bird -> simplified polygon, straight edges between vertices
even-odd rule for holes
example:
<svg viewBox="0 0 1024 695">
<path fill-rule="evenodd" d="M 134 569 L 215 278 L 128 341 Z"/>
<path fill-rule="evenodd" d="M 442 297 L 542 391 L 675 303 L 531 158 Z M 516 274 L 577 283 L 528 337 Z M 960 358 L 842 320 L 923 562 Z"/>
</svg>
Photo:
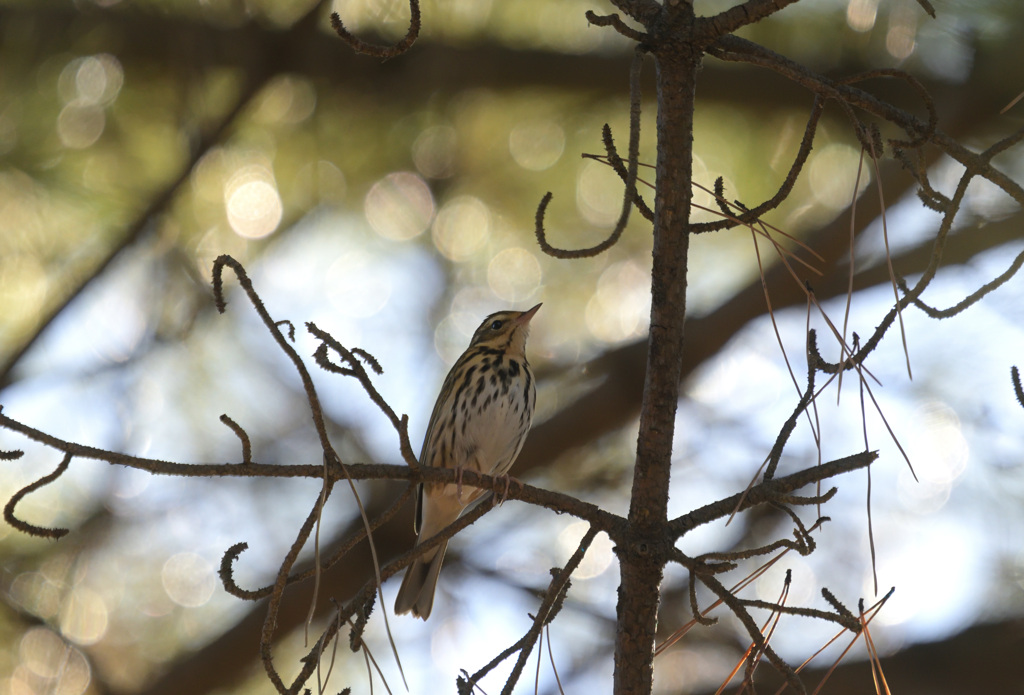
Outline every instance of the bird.
<svg viewBox="0 0 1024 695">
<path fill-rule="evenodd" d="M 487 491 L 470 486 L 463 495 L 460 472 L 467 469 L 494 476 L 506 476 L 523 445 L 531 425 L 536 397 L 535 381 L 525 353 L 531 320 L 541 306 L 537 305 L 525 311 L 499 311 L 488 316 L 475 331 L 468 347 L 447 374 L 429 420 L 419 460 L 422 467 L 451 468 L 459 471 L 457 483 L 422 483 L 418 485 L 414 527 L 418 546 L 458 519 L 465 509 Z M 436 585 L 447 545 L 447 541 L 417 557 L 407 569 L 395 602 L 395 614 L 408 613 L 427 621 L 432 610 Z"/>
</svg>

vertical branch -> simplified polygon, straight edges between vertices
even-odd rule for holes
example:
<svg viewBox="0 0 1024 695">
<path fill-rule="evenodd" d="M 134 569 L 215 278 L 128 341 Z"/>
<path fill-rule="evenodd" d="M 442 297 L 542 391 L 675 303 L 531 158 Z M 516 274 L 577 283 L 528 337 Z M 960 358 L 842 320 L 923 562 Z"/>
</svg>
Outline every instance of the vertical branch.
<svg viewBox="0 0 1024 695">
<path fill-rule="evenodd" d="M 665 535 L 672 449 L 682 358 L 691 193 L 692 134 L 696 73 L 702 54 L 692 43 L 694 16 L 692 4 L 682 3 L 674 6 L 666 5 L 653 28 L 658 94 L 657 138 L 658 148 L 653 255 L 651 323 L 646 372 L 626 542 L 618 546 L 621 577 L 617 615 L 619 630 L 616 638 L 614 693 L 650 692 L 653 680 L 653 651 L 663 569 L 673 542 Z"/>
</svg>

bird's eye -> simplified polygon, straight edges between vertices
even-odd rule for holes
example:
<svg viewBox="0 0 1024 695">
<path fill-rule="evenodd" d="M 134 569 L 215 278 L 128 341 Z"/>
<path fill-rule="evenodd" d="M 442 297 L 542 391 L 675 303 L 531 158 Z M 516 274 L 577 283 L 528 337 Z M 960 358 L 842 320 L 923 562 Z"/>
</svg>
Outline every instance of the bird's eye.
<svg viewBox="0 0 1024 695">
<path fill-rule="evenodd" d="M 493 330 L 498 330 L 502 327 L 503 323 L 503 321 L 499 320 L 495 320 L 490 324 L 490 328 Z"/>
</svg>

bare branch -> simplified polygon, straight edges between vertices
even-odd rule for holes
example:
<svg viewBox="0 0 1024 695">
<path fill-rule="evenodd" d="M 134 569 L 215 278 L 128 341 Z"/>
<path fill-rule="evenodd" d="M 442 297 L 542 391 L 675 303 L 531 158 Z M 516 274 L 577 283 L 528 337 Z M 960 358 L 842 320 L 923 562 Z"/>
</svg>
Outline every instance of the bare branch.
<svg viewBox="0 0 1024 695">
<path fill-rule="evenodd" d="M 360 348 L 347 349 L 331 335 L 311 322 L 306 322 L 307 329 L 312 335 L 320 340 L 321 344 L 314 353 L 314 358 L 317 364 L 326 371 L 356 378 L 363 387 L 370 399 L 388 417 L 399 436 L 401 453 L 407 464 L 414 469 L 419 467 L 418 460 L 412 449 L 408 433 L 408 415 L 398 416 L 373 385 L 369 376 L 357 357 L 368 363 L 375 373 L 382 374 L 383 370 L 376 358 L 366 351 Z M 338 366 L 330 361 L 329 350 L 335 351 L 348 366 Z"/>
<path fill-rule="evenodd" d="M 241 440 L 243 459 L 243 463 L 247 464 L 252 463 L 251 452 L 251 442 L 249 437 L 243 428 L 226 414 L 220 415 L 220 421 L 230 428 L 232 432 Z"/>
<path fill-rule="evenodd" d="M 458 678 L 458 689 L 460 693 L 469 693 L 479 680 L 514 653 L 518 652 L 519 656 L 502 691 L 502 695 L 510 695 L 521 674 L 534 645 L 545 627 L 550 624 L 560 610 L 570 586 L 570 577 L 579 565 L 598 532 L 597 528 L 591 526 L 580 542 L 576 550 L 561 570 L 555 568 L 551 569 L 552 578 L 530 630 L 520 639 L 471 676 Z"/>
<path fill-rule="evenodd" d="M 777 496 L 797 490 L 803 486 L 871 465 L 878 457 L 878 453 L 874 451 L 860 453 L 802 470 L 790 475 L 762 482 L 743 493 L 736 494 L 692 511 L 669 522 L 669 529 L 674 537 L 679 537 L 699 526 L 729 515 L 735 510 L 740 511 L 757 505 L 776 501 Z"/>
<path fill-rule="evenodd" d="M 14 511 L 16 505 L 26 496 L 32 492 L 56 480 L 67 470 L 72 459 L 71 454 L 66 454 L 59 465 L 54 471 L 17 491 L 5 505 L 3 514 L 4 518 L 10 525 L 27 534 L 45 538 L 59 539 L 69 533 L 69 529 L 61 528 L 50 528 L 37 526 L 21 520 L 16 517 Z"/>
<path fill-rule="evenodd" d="M 248 464 L 223 464 L 179 463 L 133 456 L 64 441 L 23 424 L 0 413 L 0 427 L 19 433 L 32 440 L 74 457 L 93 459 L 159 474 L 187 477 L 300 478 L 324 479 L 323 467 L 319 465 L 276 465 L 253 462 Z M 509 482 L 503 477 L 494 477 L 466 469 L 461 475 L 465 485 L 503 493 L 508 498 L 547 508 L 560 513 L 568 513 L 593 524 L 613 537 L 618 535 L 623 518 L 603 510 L 599 507 L 571 496 L 518 482 L 506 491 Z M 347 464 L 347 477 L 338 464 L 329 467 L 328 479 L 335 482 L 343 479 L 362 480 L 376 479 L 453 484 L 457 482 L 457 470 L 444 468 L 427 468 L 413 469 L 405 465 L 373 464 Z"/>
<path fill-rule="evenodd" d="M 917 0 L 918 3 L 927 14 L 933 19 L 937 18 L 936 12 L 934 8 L 928 0 Z"/>
<path fill-rule="evenodd" d="M 213 263 L 213 288 L 215 301 L 218 311 L 222 313 L 226 312 L 226 300 L 223 293 L 223 270 L 225 266 L 231 268 L 254 308 L 275 341 L 292 363 L 300 377 L 310 409 L 310 413 L 319 438 L 321 447 L 326 452 L 333 451 L 326 429 L 323 413 L 315 387 L 308 371 L 294 348 L 279 330 L 279 322 L 273 320 L 254 288 L 245 270 L 239 262 L 230 256 L 221 254 Z"/>
<path fill-rule="evenodd" d="M 287 584 L 290 571 L 310 535 L 320 516 L 322 494 L 318 493 L 316 501 L 298 533 L 294 542 L 281 563 L 270 599 L 268 603 L 266 616 L 260 636 L 260 656 L 269 679 L 281 693 L 289 692 L 273 664 L 272 645 L 277 626 L 277 617 Z M 329 479 L 324 481 L 328 495 L 333 482 Z"/>
<path fill-rule="evenodd" d="M 550 191 L 545 195 L 538 207 L 535 219 L 535 233 L 539 246 L 545 253 L 554 257 L 564 259 L 590 257 L 598 255 L 614 245 L 618 240 L 627 225 L 636 192 L 636 180 L 639 163 L 640 116 L 641 102 L 640 76 L 643 64 L 644 49 L 639 47 L 635 50 L 630 72 L 630 121 L 629 164 L 622 209 L 620 216 L 611 234 L 602 242 L 590 248 L 575 250 L 560 249 L 548 243 L 544 226 L 544 215 L 552 197 Z"/>
<path fill-rule="evenodd" d="M 768 456 L 768 465 L 765 471 L 764 479 L 769 480 L 773 479 L 781 458 L 784 448 L 796 426 L 797 421 L 800 416 L 813 401 L 815 390 L 816 365 L 808 358 L 807 386 L 796 406 L 781 428 L 774 444 Z M 810 330 L 807 339 L 810 351 L 816 342 L 816 331 Z"/>
<path fill-rule="evenodd" d="M 724 585 L 713 576 L 705 575 L 699 578 L 733 613 L 737 617 L 760 652 L 767 656 L 772 665 L 785 677 L 788 684 L 798 693 L 807 693 L 802 682 L 793 670 L 769 645 L 746 609 L 744 602 L 727 589 Z"/>
<path fill-rule="evenodd" d="M 773 197 L 751 208 L 736 219 L 728 218 L 711 222 L 697 223 L 691 225 L 695 233 L 699 233 L 731 228 L 758 219 L 767 212 L 775 209 L 788 198 L 803 168 L 812 149 L 817 130 L 817 126 L 824 109 L 824 100 L 817 96 L 814 100 L 802 140 L 795 157 L 784 180 Z"/>
<path fill-rule="evenodd" d="M 357 52 L 387 60 L 402 54 L 409 50 L 418 37 L 421 27 L 421 18 L 419 0 L 409 0 L 410 12 L 410 23 L 405 37 L 392 46 L 379 46 L 365 42 L 352 34 L 346 29 L 338 13 L 334 11 L 330 17 L 331 25 L 335 32 Z"/>
<path fill-rule="evenodd" d="M 629 183 L 629 174 L 627 166 L 618 154 L 612 135 L 611 127 L 606 123 L 602 129 L 602 138 L 606 151 L 606 161 L 597 156 L 584 154 L 583 158 L 592 158 L 598 161 L 605 161 L 609 164 L 624 183 Z M 633 203 L 645 219 L 654 222 L 654 213 L 634 185 L 633 194 Z"/>
<path fill-rule="evenodd" d="M 933 136 L 938 126 L 938 115 L 934 100 L 918 79 L 905 71 L 897 69 L 877 69 L 852 76 L 839 81 L 838 84 L 849 85 L 880 77 L 888 77 L 898 79 L 907 83 L 918 96 L 927 109 L 928 119 L 925 132 L 916 134 L 910 141 L 892 140 L 889 142 L 894 149 L 918 147 Z M 875 148 L 880 157 L 883 149 L 877 144 Z M 872 149 L 865 142 L 866 149 Z"/>
<path fill-rule="evenodd" d="M 897 278 L 897 283 L 901 291 L 910 298 L 912 303 L 923 311 L 931 318 L 940 319 L 948 318 L 957 315 L 978 302 L 987 295 L 1007 282 L 1024 266 L 1024 251 L 1021 251 L 1014 259 L 1005 271 L 995 278 L 988 282 L 954 305 L 945 309 L 938 309 L 927 304 L 908 288 L 903 277 Z"/>
<path fill-rule="evenodd" d="M 695 35 L 712 39 L 731 33 L 744 26 L 755 23 L 783 9 L 798 0 L 746 0 L 748 1 L 710 17 L 700 17 L 696 21 Z"/>
<path fill-rule="evenodd" d="M 206 153 L 226 137 L 232 125 L 272 77 L 271 73 L 249 77 L 236 101 L 213 128 L 204 135 L 172 180 L 163 187 L 150 201 L 146 208 L 140 212 L 127 227 L 121 237 L 106 253 L 84 278 L 63 297 L 60 302 L 48 309 L 29 338 L 10 353 L 0 366 L 0 388 L 10 383 L 12 370 L 33 347 L 58 317 L 99 278 L 105 273 L 122 253 L 136 244 L 153 228 L 152 221 L 172 203 L 179 190 L 188 180 L 194 168 Z"/>
<path fill-rule="evenodd" d="M 592 10 L 587 10 L 585 16 L 588 22 L 594 26 L 611 27 L 615 29 L 618 33 L 641 44 L 648 36 L 644 33 L 634 29 L 625 24 L 617 14 L 603 15 L 597 15 Z"/>
<path fill-rule="evenodd" d="M 1011 366 L 1011 379 L 1016 397 L 1021 406 L 1024 407 L 1024 388 L 1022 385 L 1019 371 L 1016 366 Z"/>
</svg>

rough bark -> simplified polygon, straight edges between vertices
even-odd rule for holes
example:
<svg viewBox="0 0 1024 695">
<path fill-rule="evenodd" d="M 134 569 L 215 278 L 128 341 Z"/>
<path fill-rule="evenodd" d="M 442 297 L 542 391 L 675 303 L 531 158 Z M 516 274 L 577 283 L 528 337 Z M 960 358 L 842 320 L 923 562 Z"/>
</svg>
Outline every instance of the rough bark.
<svg viewBox="0 0 1024 695">
<path fill-rule="evenodd" d="M 663 13 L 666 35 L 671 32 L 672 40 L 660 41 L 654 55 L 657 69 L 658 111 L 657 124 L 658 150 L 653 253 L 651 326 L 629 517 L 629 542 L 617 548 L 621 575 L 617 608 L 618 629 L 616 634 L 614 692 L 618 694 L 649 692 L 653 682 L 653 651 L 663 571 L 673 542 L 665 533 L 673 440 L 683 354 L 691 188 L 693 120 L 696 76 L 701 56 L 690 41 L 694 20 L 693 7 L 686 4 Z"/>
</svg>

